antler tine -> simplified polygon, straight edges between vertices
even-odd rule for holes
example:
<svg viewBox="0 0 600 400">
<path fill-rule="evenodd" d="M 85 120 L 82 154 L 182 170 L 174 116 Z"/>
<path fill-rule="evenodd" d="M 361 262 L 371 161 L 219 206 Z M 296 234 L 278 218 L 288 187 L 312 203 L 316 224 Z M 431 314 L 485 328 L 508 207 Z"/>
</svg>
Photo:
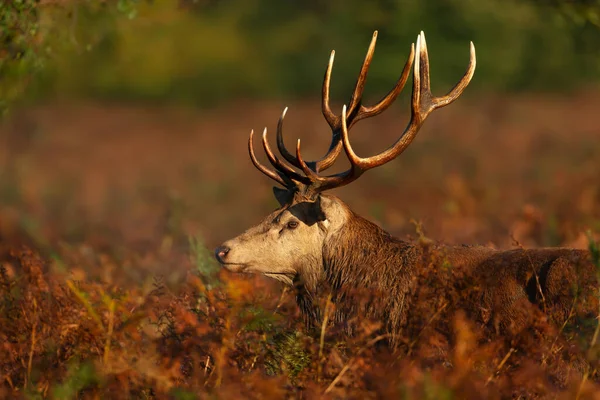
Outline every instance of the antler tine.
<svg viewBox="0 0 600 400">
<path fill-rule="evenodd" d="M 405 64 L 401 75 L 396 84 L 389 93 L 376 104 L 372 106 L 367 106 L 361 105 L 359 111 L 351 122 L 350 127 L 360 120 L 378 115 L 387 109 L 396 99 L 403 89 L 407 81 L 410 74 L 414 59 L 415 51 L 414 42 L 411 46 L 409 55 Z"/>
<path fill-rule="evenodd" d="M 349 143 L 346 151 L 351 163 L 351 168 L 347 171 L 330 176 L 323 177 L 312 171 L 302 158 L 300 148 L 300 140 L 298 140 L 296 150 L 296 157 L 300 162 L 302 170 L 311 181 L 311 187 L 314 192 L 320 192 L 328 189 L 345 185 L 358 178 L 364 171 L 360 167 L 359 163 L 353 162 L 353 157 L 358 158 L 349 146 Z M 344 148 L 346 148 L 346 142 L 348 139 L 347 112 L 346 106 L 344 104 L 341 115 L 342 139 L 344 142 Z"/>
<path fill-rule="evenodd" d="M 387 163 L 402 153 L 413 140 L 428 115 L 434 110 L 450 104 L 457 99 L 469 83 L 473 76 L 476 64 L 475 48 L 471 41 L 470 46 L 470 59 L 466 73 L 447 95 L 440 97 L 433 97 L 430 90 L 429 61 L 424 33 L 421 31 L 417 39 L 416 50 L 417 61 L 414 65 L 412 98 L 411 103 L 411 118 L 409 124 L 395 144 L 380 154 L 367 158 L 361 158 L 354 152 L 350 143 L 348 134 L 349 126 L 355 119 L 348 123 L 348 114 L 344 105 L 341 118 L 342 141 L 343 146 L 351 165 L 350 169 L 342 173 L 326 177 L 316 176 L 311 176 L 311 181 L 315 182 L 315 191 L 319 192 L 348 184 L 358 178 L 367 170 Z"/>
<path fill-rule="evenodd" d="M 374 54 L 378 33 L 376 30 L 373 34 L 372 38 L 360 71 L 350 103 L 348 107 L 348 115 L 353 115 L 354 113 L 361 104 L 365 85 L 369 69 Z"/>
<path fill-rule="evenodd" d="M 340 131 L 341 127 L 341 117 L 334 114 L 331 110 L 329 103 L 329 99 L 331 75 L 335 53 L 335 51 L 332 51 L 326 72 L 323 84 L 322 105 L 322 111 L 324 116 L 332 130 L 332 140 L 329 148 L 326 154 L 319 160 L 313 163 L 315 172 L 324 171 L 333 165 L 335 161 L 341 152 L 342 147 Z M 361 103 L 368 72 L 374 54 L 378 33 L 378 31 L 374 31 L 372 38 L 356 82 L 350 103 L 350 109 L 349 113 L 359 118 L 355 120 L 363 119 L 353 112 L 359 107 L 359 114 L 363 107 Z M 350 125 L 354 124 L 354 116 L 350 120 Z"/>
<path fill-rule="evenodd" d="M 254 130 L 251 130 L 248 143 L 248 148 L 250 157 L 253 164 L 256 168 L 270 178 L 274 180 L 280 184 L 285 187 L 289 187 L 289 183 L 286 183 L 280 175 L 263 165 L 258 161 L 254 152 L 253 145 L 253 140 Z"/>
<path fill-rule="evenodd" d="M 304 164 L 318 173 L 321 169 L 320 166 L 324 165 L 326 169 L 331 166 L 341 151 L 341 137 L 339 131 L 337 130 L 332 132 L 332 141 L 329 149 L 325 156 L 320 161 L 310 161 Z M 302 169 L 303 166 L 301 161 L 290 153 L 285 146 L 283 139 L 283 122 L 288 108 L 286 107 L 279 119 L 277 127 L 277 145 L 280 152 L 285 159 L 296 168 Z"/>
<path fill-rule="evenodd" d="M 414 58 L 414 45 L 413 45 L 400 77 L 390 92 L 374 106 L 367 107 L 362 104 L 362 98 L 369 68 L 374 54 L 378 34 L 375 30 L 358 76 L 348 109 L 347 124 L 350 128 L 360 120 L 377 115 L 389 107 L 395 100 L 406 84 Z M 341 117 L 334 114 L 331 109 L 329 102 L 331 75 L 336 51 L 332 51 L 324 77 L 322 91 L 322 112 L 332 131 L 332 139 L 327 153 L 319 160 L 305 163 L 309 168 L 318 173 L 331 167 L 341 152 L 343 146 L 341 138 Z M 303 168 L 302 163 L 286 149 L 283 140 L 283 121 L 287 111 L 286 107 L 279 120 L 277 130 L 277 142 L 278 148 L 284 158 L 291 164 L 297 168 Z"/>
<path fill-rule="evenodd" d="M 332 50 L 324 77 L 322 89 L 322 111 L 325 118 L 332 129 L 333 133 L 332 143 L 327 153 L 323 158 L 324 159 L 328 158 L 332 152 L 335 153 L 334 160 L 341 150 L 341 142 L 339 133 L 335 132 L 338 128 L 339 124 L 339 117 L 332 112 L 329 102 L 331 75 L 335 54 L 335 50 Z M 302 168 L 301 162 L 286 149 L 283 139 L 283 122 L 288 109 L 286 106 L 279 119 L 277 127 L 277 145 L 280 152 L 285 159 L 294 166 L 298 168 Z M 318 169 L 316 166 L 317 163 L 311 163 L 318 172 Z"/>
<path fill-rule="evenodd" d="M 389 93 L 376 104 L 372 106 L 364 106 L 362 103 L 362 97 L 369 68 L 374 54 L 378 32 L 375 30 L 373 36 L 358 77 L 348 110 L 348 114 L 346 115 L 348 128 L 351 128 L 354 124 L 363 119 L 375 116 L 386 110 L 395 100 L 403 89 L 407 81 L 414 58 L 414 43 L 411 47 L 409 55 L 399 79 Z M 332 53 L 325 77 L 323 89 L 323 113 L 325 117 L 332 129 L 332 141 L 329 149 L 326 155 L 320 160 L 314 163 L 316 172 L 324 171 L 332 165 L 340 154 L 342 147 L 342 142 L 340 132 L 342 123 L 341 118 L 332 113 L 329 107 L 329 85 L 334 53 Z M 358 111 L 355 110 L 358 105 Z"/>
<path fill-rule="evenodd" d="M 335 50 L 332 50 L 324 77 L 322 89 L 322 112 L 325 118 L 332 129 L 339 124 L 339 117 L 335 115 L 332 111 L 330 107 L 329 100 L 330 89 L 331 75 L 333 64 L 335 56 Z"/>
<path fill-rule="evenodd" d="M 290 167 L 279 160 L 275 154 L 273 153 L 267 140 L 267 128 L 265 127 L 263 132 L 262 139 L 263 148 L 269 160 L 274 167 L 280 172 L 291 179 L 300 182 L 309 183 L 310 181 L 307 177 L 299 174 Z"/>
<path fill-rule="evenodd" d="M 302 169 L 305 174 L 309 179 L 313 185 L 321 179 L 316 172 L 313 171 L 302 158 L 300 148 L 300 139 L 298 139 L 296 149 L 296 156 L 300 164 Z"/>
<path fill-rule="evenodd" d="M 430 86 L 429 62 L 425 36 L 422 30 L 417 38 L 416 49 L 414 43 L 401 75 L 394 88 L 379 102 L 373 106 L 367 107 L 361 104 L 363 92 L 368 70 L 374 51 L 377 35 L 375 31 L 356 84 L 349 107 L 344 106 L 340 118 L 331 111 L 329 103 L 329 87 L 334 56 L 332 52 L 324 80 L 323 88 L 322 111 L 332 130 L 332 141 L 328 152 L 321 160 L 314 162 L 305 162 L 301 156 L 299 140 L 296 147 L 296 156 L 292 155 L 284 146 L 282 133 L 287 107 L 283 112 L 279 120 L 277 130 L 277 146 L 286 160 L 304 172 L 305 176 L 299 174 L 278 159 L 271 150 L 266 139 L 266 128 L 263 134 L 263 146 L 271 163 L 279 173 L 268 169 L 257 161 L 252 146 L 253 130 L 250 135 L 249 150 L 252 162 L 259 170 L 279 183 L 287 187 L 291 185 L 306 184 L 306 188 L 314 193 L 345 185 L 355 180 L 368 170 L 387 163 L 402 153 L 411 143 L 428 115 L 436 109 L 450 104 L 461 95 L 472 79 L 476 65 L 475 46 L 470 42 L 470 58 L 467 70 L 463 76 L 450 92 L 444 96 L 433 97 Z M 348 131 L 359 120 L 377 115 L 387 109 L 397 97 L 405 85 L 412 65 L 413 67 L 413 84 L 411 100 L 411 117 L 410 122 L 396 143 L 381 153 L 368 158 L 361 158 L 354 152 L 350 143 Z M 330 167 L 339 155 L 343 146 L 351 165 L 347 171 L 329 176 L 320 176 L 319 172 Z"/>
<path fill-rule="evenodd" d="M 435 108 L 440 108 L 450 104 L 456 100 L 463 92 L 466 88 L 470 82 L 474 74 L 476 65 L 476 57 L 475 48 L 473 43 L 471 40 L 470 45 L 470 58 L 468 68 L 467 70 L 461 79 L 450 91 L 447 95 L 436 98 L 435 101 L 436 103 Z"/>
<path fill-rule="evenodd" d="M 447 95 L 440 97 L 433 97 L 430 88 L 429 64 L 428 55 L 424 33 L 421 31 L 417 41 L 416 55 L 418 59 L 414 66 L 412 99 L 411 103 L 411 119 L 408 126 L 395 144 L 383 152 L 375 156 L 367 158 L 360 158 L 353 151 L 349 142 L 347 129 L 342 131 L 344 147 L 352 164 L 356 164 L 361 170 L 367 170 L 381 165 L 390 161 L 402 153 L 413 140 L 428 115 L 434 110 L 449 104 L 456 100 L 464 90 L 473 76 L 476 63 L 475 51 L 472 42 L 470 48 L 470 60 L 466 73 L 457 84 Z"/>
<path fill-rule="evenodd" d="M 300 164 L 296 158 L 286 149 L 283 139 L 283 125 L 284 119 L 288 109 L 288 106 L 283 111 L 278 121 L 277 128 L 277 136 L 276 134 L 277 142 L 277 146 L 280 152 L 285 159 L 295 167 L 300 168 Z"/>
</svg>

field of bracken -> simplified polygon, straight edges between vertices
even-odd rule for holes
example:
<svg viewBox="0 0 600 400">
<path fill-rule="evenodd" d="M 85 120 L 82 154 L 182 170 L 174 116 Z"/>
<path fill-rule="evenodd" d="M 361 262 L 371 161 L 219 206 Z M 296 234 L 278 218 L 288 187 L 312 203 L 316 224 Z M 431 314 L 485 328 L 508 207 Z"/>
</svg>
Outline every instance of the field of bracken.
<svg viewBox="0 0 600 400">
<path fill-rule="evenodd" d="M 285 123 L 288 148 L 301 137 L 304 157 L 314 160 L 325 152 L 331 136 L 317 102 L 239 102 L 212 109 L 91 103 L 54 103 L 15 111 L 0 127 L 0 398 L 110 399 L 279 398 L 384 398 L 431 399 L 476 398 L 600 398 L 600 349 L 596 318 L 579 318 L 577 300 L 565 324 L 555 324 L 540 311 L 529 328 L 515 336 L 503 335 L 473 319 L 460 307 L 469 290 L 446 289 L 441 272 L 433 270 L 424 275 L 399 348 L 391 353 L 379 331 L 380 321 L 361 321 L 357 334 L 345 337 L 338 326 L 326 324 L 314 331 L 305 330 L 291 291 L 266 278 L 220 271 L 211 250 L 259 221 L 277 205 L 271 191 L 272 182 L 253 167 L 247 153 L 248 133 L 266 126 L 273 132 L 283 107 L 290 106 Z M 361 179 L 334 192 L 356 211 L 400 238 L 429 243 L 429 239 L 450 244 L 480 244 L 497 248 L 561 246 L 590 249 L 597 258 L 600 233 L 600 91 L 561 95 L 469 96 L 468 92 L 452 106 L 433 113 L 407 152 L 391 163 L 366 173 Z M 380 117 L 357 125 L 351 135 L 355 151 L 362 156 L 374 154 L 392 144 L 407 124 L 409 104 L 405 97 Z M 335 170 L 347 168 L 345 158 Z M 323 297 L 323 309 L 333 309 Z"/>
</svg>

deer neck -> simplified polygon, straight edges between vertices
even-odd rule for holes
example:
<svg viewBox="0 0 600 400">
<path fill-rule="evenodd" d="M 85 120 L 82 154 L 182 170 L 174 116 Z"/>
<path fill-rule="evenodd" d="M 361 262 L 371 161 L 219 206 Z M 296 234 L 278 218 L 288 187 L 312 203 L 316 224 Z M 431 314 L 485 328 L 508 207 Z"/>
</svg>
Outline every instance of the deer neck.
<svg viewBox="0 0 600 400">
<path fill-rule="evenodd" d="M 370 221 L 350 212 L 344 224 L 329 233 L 324 242 L 320 265 L 305 266 L 302 273 L 298 274 L 295 281 L 296 300 L 303 314 L 307 326 L 317 326 L 321 319 L 320 300 L 329 296 L 333 302 L 337 303 L 334 319 L 341 321 L 354 311 L 353 307 L 348 308 L 343 304 L 353 303 L 351 299 L 354 294 L 370 292 L 375 294 L 379 292 L 385 296 L 394 295 L 396 306 L 401 309 L 410 286 L 412 272 L 418 261 L 419 249 L 409 242 L 402 241 L 394 237 Z M 404 315 L 397 312 L 398 316 Z"/>
<path fill-rule="evenodd" d="M 366 286 L 376 288 L 384 278 L 380 275 L 390 269 L 394 269 L 396 274 L 409 269 L 415 264 L 416 260 L 412 260 L 416 249 L 414 245 L 396 238 L 375 224 L 359 216 L 354 214 L 341 229 L 332 235 L 330 239 L 326 241 L 324 248 L 324 266 L 325 278 L 333 289 L 346 285 L 355 286 Z"/>
</svg>

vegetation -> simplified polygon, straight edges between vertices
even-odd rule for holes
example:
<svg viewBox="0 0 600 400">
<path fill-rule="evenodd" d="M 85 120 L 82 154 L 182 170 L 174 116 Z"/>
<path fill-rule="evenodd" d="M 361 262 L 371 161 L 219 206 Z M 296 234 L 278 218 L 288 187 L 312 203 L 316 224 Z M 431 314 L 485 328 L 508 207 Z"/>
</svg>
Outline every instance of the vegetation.
<svg viewBox="0 0 600 400">
<path fill-rule="evenodd" d="M 377 98 L 396 78 L 410 44 L 421 29 L 427 32 L 436 90 L 453 83 L 464 70 L 469 40 L 476 41 L 479 68 L 468 96 L 430 122 L 403 158 L 339 193 L 360 214 L 369 215 L 391 232 L 426 245 L 434 238 L 451 243 L 489 244 L 499 247 L 565 245 L 588 249 L 600 270 L 600 196 L 597 111 L 600 62 L 597 2 L 552 0 L 521 2 L 458 0 L 395 1 L 157 0 L 12 0 L 0 6 L 0 108 L 18 106 L 0 126 L 0 398 L 110 399 L 281 398 L 592 398 L 600 390 L 597 316 L 579 315 L 577 302 L 565 324 L 558 326 L 539 314 L 530 330 L 517 337 L 501 336 L 462 312 L 459 306 L 469 291 L 454 290 L 440 303 L 444 271 L 428 270 L 421 279 L 417 317 L 408 324 L 402 346 L 392 353 L 378 331 L 380 321 L 362 321 L 355 337 L 344 337 L 339 326 L 325 324 L 317 333 L 303 328 L 292 294 L 273 281 L 229 274 L 219 269 L 208 249 L 243 230 L 275 206 L 269 184 L 247 161 L 246 134 L 256 123 L 274 125 L 284 100 L 290 103 L 289 139 L 326 127 L 315 102 L 330 49 L 337 49 L 333 88 L 335 100 L 345 100 L 373 30 L 380 29 L 378 48 L 369 79 L 368 94 Z M 394 116 L 370 126 L 380 135 L 356 134 L 357 146 L 366 154 L 391 144 L 406 122 Z M 501 92 L 570 90 L 569 95 L 508 95 Z M 124 104 L 127 99 L 168 102 L 168 106 Z M 316 152 L 316 135 L 305 141 L 307 158 Z M 172 105 L 179 102 L 213 107 L 209 112 Z"/>
<path fill-rule="evenodd" d="M 401 347 L 393 353 L 385 347 L 378 321 L 361 321 L 357 335 L 348 338 L 333 324 L 314 332 L 304 329 L 293 294 L 274 281 L 220 272 L 209 249 L 247 228 L 275 205 L 268 180 L 255 171 L 247 158 L 246 129 L 257 123 L 257 114 L 278 118 L 279 104 L 230 105 L 206 112 L 178 108 L 88 104 L 43 106 L 12 114 L 11 123 L 2 126 L 4 174 L 0 184 L 0 398 L 375 398 L 488 398 L 539 397 L 592 398 L 598 389 L 597 315 L 581 315 L 579 301 L 566 324 L 556 324 L 540 315 L 523 335 L 498 337 L 493 328 L 460 311 L 470 288 L 448 288 L 444 276 L 452 268 L 425 269 Z M 373 217 L 390 232 L 426 245 L 437 239 L 450 243 L 491 244 L 502 248 L 559 245 L 590 249 L 591 258 L 598 260 L 600 185 L 598 174 L 597 95 L 580 94 L 575 97 L 549 97 L 462 99 L 441 119 L 432 119 L 403 158 L 389 164 L 383 174 L 372 173 L 339 195 L 365 216 L 377 203 Z M 357 149 L 366 154 L 390 144 L 404 125 L 403 119 L 380 119 L 377 136 L 356 135 Z M 303 134 L 304 126 L 324 125 L 318 103 L 291 103 L 289 135 Z M 315 152 L 317 135 L 311 135 L 305 151 Z M 30 125 L 38 133 L 30 138 Z"/>
<path fill-rule="evenodd" d="M 384 91 L 398 74 L 408 47 L 420 30 L 425 30 L 434 59 L 432 75 L 437 87 L 452 84 L 463 71 L 469 40 L 475 40 L 479 53 L 477 77 L 472 86 L 490 91 L 561 90 L 597 83 L 600 72 L 598 2 L 589 0 L 580 2 L 544 2 L 452 0 L 403 1 L 283 2 L 273 0 L 197 1 L 164 0 L 152 2 L 133 0 L 66 0 L 62 1 L 16 0 L 0 11 L 3 49 L 0 58 L 2 100 L 4 105 L 22 97 L 36 98 L 51 94 L 146 100 L 175 100 L 205 105 L 240 97 L 306 97 L 317 92 L 329 50 L 339 50 L 333 92 L 336 97 L 346 96 L 342 90 L 351 84 L 371 34 L 376 29 L 380 30 L 379 49 L 371 74 L 369 88 L 374 94 Z"/>
<path fill-rule="evenodd" d="M 96 49 L 98 44 L 104 41 L 115 28 L 115 23 L 124 16 L 131 19 L 136 15 L 137 0 L 82 1 L 74 0 L 16 0 L 3 2 L 0 12 L 0 110 L 4 114 L 10 104 L 25 97 L 40 95 L 40 82 L 44 77 L 51 81 L 62 65 L 67 59 L 76 59 L 83 53 Z"/>
</svg>

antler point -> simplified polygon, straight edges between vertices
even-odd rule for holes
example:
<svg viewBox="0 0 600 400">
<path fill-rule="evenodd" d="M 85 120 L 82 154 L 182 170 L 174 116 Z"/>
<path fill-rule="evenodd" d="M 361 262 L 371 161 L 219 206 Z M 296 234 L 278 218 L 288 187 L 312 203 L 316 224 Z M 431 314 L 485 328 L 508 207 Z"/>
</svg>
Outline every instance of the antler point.
<svg viewBox="0 0 600 400">
<path fill-rule="evenodd" d="M 420 55 L 422 47 L 422 44 L 421 35 L 418 35 L 416 42 L 416 58 L 418 59 Z M 415 64 L 416 65 L 418 65 L 418 61 Z"/>
<path fill-rule="evenodd" d="M 336 116 L 331 110 L 329 103 L 329 86 L 335 50 L 331 51 L 329 62 L 323 83 L 322 111 L 332 130 L 333 136 L 332 143 L 325 157 L 317 161 L 305 162 L 301 155 L 301 139 L 297 140 L 295 157 L 284 148 L 282 134 L 283 119 L 289 108 L 284 108 L 277 126 L 277 145 L 284 158 L 294 166 L 301 169 L 305 176 L 301 175 L 285 164 L 281 163 L 272 153 L 266 140 L 267 128 L 263 130 L 263 145 L 269 159 L 277 171 L 272 171 L 257 162 L 252 146 L 253 129 L 250 134 L 250 154 L 253 164 L 266 175 L 287 187 L 287 180 L 308 185 L 315 185 L 314 193 L 348 184 L 361 176 L 363 172 L 388 162 L 399 155 L 411 142 L 430 111 L 446 105 L 455 100 L 469 83 L 475 68 L 475 47 L 471 40 L 470 45 L 471 60 L 466 74 L 449 94 L 440 98 L 432 97 L 429 87 L 429 67 L 426 41 L 424 31 L 420 31 L 415 42 L 411 43 L 411 53 L 406 63 L 401 77 L 395 88 L 379 103 L 372 107 L 364 107 L 361 103 L 362 92 L 378 34 L 375 30 L 353 95 L 349 104 L 343 104 L 341 116 Z M 403 139 L 379 155 L 363 159 L 357 156 L 350 143 L 348 131 L 358 120 L 379 114 L 394 100 L 404 85 L 410 73 L 411 65 L 414 72 L 413 77 L 412 114 L 410 123 L 403 133 Z M 319 176 L 321 172 L 331 166 L 343 148 L 351 164 L 351 168 L 343 173 L 327 176 Z"/>
<path fill-rule="evenodd" d="M 425 35 L 423 31 L 422 30 L 420 35 L 422 40 L 422 45 L 425 50 L 427 46 L 426 45 L 426 40 Z"/>
</svg>

